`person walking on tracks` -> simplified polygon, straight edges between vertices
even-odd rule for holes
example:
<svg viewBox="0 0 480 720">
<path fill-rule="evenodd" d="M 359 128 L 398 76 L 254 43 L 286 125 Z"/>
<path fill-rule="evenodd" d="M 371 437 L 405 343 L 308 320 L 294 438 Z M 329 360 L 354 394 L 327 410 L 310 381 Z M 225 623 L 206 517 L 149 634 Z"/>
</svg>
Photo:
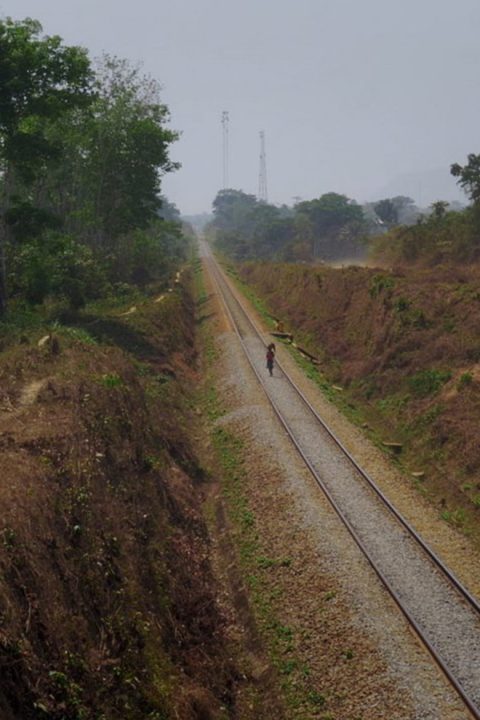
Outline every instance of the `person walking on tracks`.
<svg viewBox="0 0 480 720">
<path fill-rule="evenodd" d="M 274 343 L 272 343 L 267 347 L 266 358 L 266 365 L 270 375 L 271 376 L 273 375 L 273 371 L 275 355 L 275 347 Z"/>
</svg>

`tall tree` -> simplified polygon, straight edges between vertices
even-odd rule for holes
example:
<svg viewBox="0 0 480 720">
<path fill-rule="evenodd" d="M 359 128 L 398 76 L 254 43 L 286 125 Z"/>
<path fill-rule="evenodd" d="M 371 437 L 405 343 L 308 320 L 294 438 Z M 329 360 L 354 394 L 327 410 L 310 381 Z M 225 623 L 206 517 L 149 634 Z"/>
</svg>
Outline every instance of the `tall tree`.
<svg viewBox="0 0 480 720">
<path fill-rule="evenodd" d="M 468 155 L 468 161 L 466 165 L 462 166 L 457 163 L 451 164 L 451 173 L 453 176 L 458 178 L 457 183 L 463 188 L 470 198 L 473 203 L 480 203 L 480 156 L 472 153 Z"/>
<path fill-rule="evenodd" d="M 391 198 L 386 198 L 377 202 L 373 205 L 373 209 L 382 222 L 389 227 L 392 227 L 398 224 L 399 220 L 398 214 L 398 210 Z"/>
<path fill-rule="evenodd" d="M 57 143 L 49 136 L 48 130 L 51 122 L 74 108 L 84 107 L 91 101 L 93 77 L 86 52 L 81 48 L 64 46 L 59 37 L 41 37 L 42 28 L 38 22 L 29 19 L 18 22 L 8 19 L 0 22 L 0 148 L 0 166 L 2 175 L 0 209 L 0 315 L 5 312 L 7 300 L 5 251 L 12 234 L 12 225 L 21 221 L 34 222 L 37 209 L 23 197 L 19 204 L 16 199 L 17 185 L 30 186 L 44 169 L 46 165 L 59 151 Z M 44 214 L 41 221 L 46 222 L 48 218 Z"/>
<path fill-rule="evenodd" d="M 299 216 L 304 216 L 310 221 L 314 239 L 313 255 L 331 259 L 344 255 L 343 245 L 348 245 L 360 235 L 364 228 L 364 217 L 362 207 L 344 195 L 332 192 L 323 195 L 319 198 L 309 201 L 303 201 L 294 207 Z"/>
</svg>

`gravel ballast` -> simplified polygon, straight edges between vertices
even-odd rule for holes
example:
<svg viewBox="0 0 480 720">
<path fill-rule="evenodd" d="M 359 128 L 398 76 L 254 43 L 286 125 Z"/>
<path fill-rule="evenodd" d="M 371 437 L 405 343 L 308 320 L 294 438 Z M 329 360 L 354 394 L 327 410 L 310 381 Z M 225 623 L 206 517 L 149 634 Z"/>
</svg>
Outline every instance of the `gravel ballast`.
<svg viewBox="0 0 480 720">
<path fill-rule="evenodd" d="M 290 601 L 287 613 L 301 626 L 306 625 L 311 635 L 305 651 L 311 657 L 325 652 L 325 639 L 319 631 L 312 608 L 318 606 L 314 587 L 335 585 L 335 606 L 339 633 L 344 633 L 365 650 L 361 658 L 361 669 L 365 677 L 350 688 L 349 701 L 341 712 L 362 712 L 365 718 L 465 718 L 470 717 L 426 653 L 413 638 L 404 620 L 310 476 L 273 413 L 234 336 L 229 331 L 218 338 L 222 348 L 222 393 L 233 411 L 220 421 L 248 439 L 248 459 L 257 472 L 250 489 L 252 501 L 261 509 L 267 533 L 270 528 L 277 544 L 287 543 L 290 551 L 297 552 L 304 564 L 298 580 L 294 573 L 289 588 Z M 406 598 L 422 623 L 437 637 L 449 662 L 456 666 L 463 683 L 473 695 L 479 686 L 478 621 L 460 610 L 453 592 L 445 589 L 430 565 L 426 568 L 402 530 L 385 528 L 384 512 L 357 481 L 350 465 L 327 438 L 320 436 L 318 425 L 305 417 L 305 413 L 291 393 L 278 367 L 270 379 L 265 369 L 264 346 L 245 329 L 247 344 L 257 368 L 272 392 L 276 403 L 283 408 L 309 458 L 349 515 L 350 520 L 375 553 L 375 560 L 398 586 L 398 592 Z M 332 663 L 326 669 L 320 657 L 317 663 L 333 682 L 337 681 L 344 685 L 346 668 L 342 662 Z"/>
</svg>

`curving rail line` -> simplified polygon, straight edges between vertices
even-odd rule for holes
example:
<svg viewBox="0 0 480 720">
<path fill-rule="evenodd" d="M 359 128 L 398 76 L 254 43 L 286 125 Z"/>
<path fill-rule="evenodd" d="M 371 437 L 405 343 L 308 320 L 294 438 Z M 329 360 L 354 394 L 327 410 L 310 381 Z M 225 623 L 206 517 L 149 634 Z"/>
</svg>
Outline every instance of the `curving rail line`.
<svg viewBox="0 0 480 720">
<path fill-rule="evenodd" d="M 465 679 L 459 679 L 455 670 L 436 647 L 435 638 L 429 638 L 422 625 L 413 614 L 371 554 L 369 549 L 322 478 L 314 465 L 303 450 L 297 436 L 284 416 L 276 401 L 269 392 L 264 379 L 257 368 L 249 348 L 234 316 L 235 312 L 239 311 L 264 347 L 265 344 L 262 334 L 227 281 L 206 244 L 202 243 L 202 249 L 224 307 L 250 365 L 263 388 L 277 416 L 312 475 L 363 554 L 419 638 L 461 698 L 475 719 L 480 720 L 480 709 L 478 697 L 473 698 L 471 690 L 467 690 Z M 421 550 L 423 554 L 455 591 L 457 597 L 474 615 L 476 619 L 480 618 L 480 603 L 462 584 L 396 509 L 371 478 L 360 466 L 327 425 L 281 365 L 277 363 L 285 380 L 301 400 L 304 406 L 349 462 L 356 474 L 368 487 L 396 521 Z M 472 659 L 474 664 L 480 663 L 480 656 Z M 477 643 L 480 651 L 480 633 Z"/>
</svg>

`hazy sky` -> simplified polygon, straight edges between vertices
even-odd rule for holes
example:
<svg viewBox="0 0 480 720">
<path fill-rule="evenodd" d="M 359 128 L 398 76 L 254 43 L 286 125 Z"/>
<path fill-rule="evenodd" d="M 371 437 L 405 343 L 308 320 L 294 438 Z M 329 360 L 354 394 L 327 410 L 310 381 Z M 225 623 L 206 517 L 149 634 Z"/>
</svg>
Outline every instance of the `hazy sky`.
<svg viewBox="0 0 480 720">
<path fill-rule="evenodd" d="M 454 180 L 449 178 L 449 164 L 464 161 L 468 152 L 480 152 L 480 0 L 97 0 L 0 0 L 0 15 L 20 19 L 29 16 L 40 20 L 47 34 L 60 34 L 68 44 L 84 45 L 95 56 L 105 52 L 143 63 L 145 71 L 159 79 L 164 87 L 163 98 L 172 112 L 172 127 L 183 133 L 171 156 L 182 163 L 182 170 L 164 179 L 163 189 L 184 213 L 207 211 L 222 182 L 222 140 L 220 119 L 223 109 L 230 112 L 230 186 L 257 193 L 259 166 L 259 130 L 266 132 L 269 201 L 292 203 L 293 196 L 308 199 L 333 190 L 363 201 L 403 192 L 425 205 L 435 199 L 459 197 Z"/>
</svg>

